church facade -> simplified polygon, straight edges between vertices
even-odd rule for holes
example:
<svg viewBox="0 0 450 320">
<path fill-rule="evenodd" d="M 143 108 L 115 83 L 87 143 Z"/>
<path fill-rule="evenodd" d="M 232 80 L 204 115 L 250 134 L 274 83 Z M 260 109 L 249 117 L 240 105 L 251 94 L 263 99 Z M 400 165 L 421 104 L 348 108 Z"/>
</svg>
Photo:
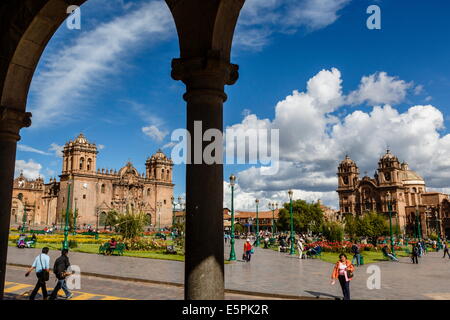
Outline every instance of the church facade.
<svg viewBox="0 0 450 320">
<path fill-rule="evenodd" d="M 131 211 L 136 212 L 143 212 L 148 215 L 149 226 L 158 227 L 170 226 L 172 222 L 172 207 L 173 187 L 172 178 L 173 162 L 160 150 L 146 160 L 145 165 L 146 169 L 145 173 L 139 173 L 130 161 L 119 170 L 113 170 L 97 169 L 96 164 L 98 151 L 96 145 L 88 141 L 84 135 L 80 134 L 74 141 L 67 142 L 64 147 L 60 180 L 50 179 L 49 183 L 44 183 L 42 178 L 31 180 L 25 178 L 22 174 L 14 180 L 13 198 L 11 224 L 21 224 L 25 216 L 28 225 L 35 226 L 48 226 L 54 224 L 60 224 L 67 207 L 78 212 L 77 226 L 88 224 L 101 227 L 108 211 L 113 210 L 121 212 Z"/>
<path fill-rule="evenodd" d="M 420 231 L 424 238 L 431 233 L 440 233 L 441 237 L 445 234 L 450 235 L 450 204 L 448 195 L 437 192 L 427 192 L 425 181 L 420 175 L 410 169 L 406 162 L 400 163 L 397 157 L 388 150 L 379 160 L 378 167 L 373 177 L 364 176 L 361 179 L 359 169 L 354 161 L 348 156 L 339 164 L 337 173 L 338 179 L 339 213 L 341 217 L 347 214 L 361 215 L 367 212 L 375 212 L 389 216 L 388 202 L 390 198 L 393 223 L 398 225 L 402 233 L 413 235 Z"/>
</svg>

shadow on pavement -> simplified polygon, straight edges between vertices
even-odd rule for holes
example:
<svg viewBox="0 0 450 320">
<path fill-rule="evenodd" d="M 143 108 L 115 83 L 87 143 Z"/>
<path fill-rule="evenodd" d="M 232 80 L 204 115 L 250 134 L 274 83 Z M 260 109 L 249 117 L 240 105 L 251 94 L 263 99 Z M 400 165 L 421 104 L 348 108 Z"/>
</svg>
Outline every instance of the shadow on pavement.
<svg viewBox="0 0 450 320">
<path fill-rule="evenodd" d="M 326 293 L 319 292 L 306 290 L 304 291 L 316 297 L 317 298 L 323 297 L 327 297 L 332 298 L 336 300 L 341 300 L 341 297 L 340 297 Z"/>
</svg>

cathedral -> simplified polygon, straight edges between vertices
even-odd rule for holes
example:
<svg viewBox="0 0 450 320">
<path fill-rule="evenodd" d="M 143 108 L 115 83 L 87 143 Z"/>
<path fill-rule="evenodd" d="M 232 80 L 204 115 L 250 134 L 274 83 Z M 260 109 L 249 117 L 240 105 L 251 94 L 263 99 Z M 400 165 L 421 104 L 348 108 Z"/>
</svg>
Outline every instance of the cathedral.
<svg viewBox="0 0 450 320">
<path fill-rule="evenodd" d="M 427 192 L 425 181 L 421 176 L 409 168 L 406 162 L 400 163 L 397 157 L 388 150 L 379 160 L 378 167 L 373 178 L 365 176 L 360 180 L 359 169 L 354 161 L 348 156 L 339 164 L 337 173 L 338 179 L 339 212 L 341 217 L 346 214 L 361 215 L 367 212 L 375 212 L 389 216 L 388 199 L 391 203 L 391 212 L 393 219 L 393 223 L 398 225 L 403 234 L 415 234 L 420 231 L 423 238 L 432 233 L 440 233 L 441 237 L 445 235 L 450 236 L 450 204 L 448 195 L 437 192 Z"/>
<path fill-rule="evenodd" d="M 88 225 L 102 227 L 108 211 L 113 210 L 120 212 L 144 212 L 148 217 L 148 226 L 159 227 L 170 226 L 172 222 L 172 205 L 173 189 L 172 176 L 173 162 L 160 150 L 146 160 L 145 165 L 146 169 L 145 173 L 139 173 L 130 161 L 118 171 L 114 170 L 96 169 L 96 163 L 98 151 L 96 145 L 88 141 L 84 135 L 80 134 L 75 140 L 66 143 L 63 150 L 61 180 L 50 179 L 49 183 L 45 183 L 41 177 L 31 180 L 25 178 L 22 173 L 14 181 L 11 217 L 11 224 L 22 224 L 25 215 L 29 226 L 33 227 L 60 224 L 67 207 L 78 212 L 77 226 Z"/>
</svg>

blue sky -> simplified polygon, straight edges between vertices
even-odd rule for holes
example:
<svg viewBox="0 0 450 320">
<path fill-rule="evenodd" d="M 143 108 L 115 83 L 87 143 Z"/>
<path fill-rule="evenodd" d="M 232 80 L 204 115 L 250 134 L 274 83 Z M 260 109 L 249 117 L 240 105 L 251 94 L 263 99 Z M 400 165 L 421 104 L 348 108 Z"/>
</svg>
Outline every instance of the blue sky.
<svg viewBox="0 0 450 320">
<path fill-rule="evenodd" d="M 311 201 L 319 199 L 332 206 L 337 207 L 336 183 L 336 167 L 347 152 L 357 162 L 362 174 L 372 175 L 387 144 L 397 156 L 426 179 L 428 188 L 447 192 L 450 175 L 450 137 L 448 133 L 450 108 L 450 47 L 448 14 L 450 3 L 440 0 L 418 1 L 333 0 L 246 0 L 236 31 L 232 59 L 240 68 L 240 78 L 236 84 L 226 88 L 228 99 L 224 107 L 224 127 L 243 128 L 267 128 L 280 130 L 280 172 L 275 176 L 260 176 L 254 165 L 224 165 L 224 178 L 234 172 L 238 177 L 236 209 L 252 209 L 257 196 L 264 207 L 268 201 L 287 201 L 286 189 L 293 188 L 295 197 Z M 168 9 L 162 1 L 90 0 L 81 7 L 81 30 L 69 30 L 64 23 L 50 42 L 35 73 L 30 91 L 27 108 L 33 112 L 33 126 L 21 131 L 22 139 L 19 143 L 16 174 L 22 169 L 30 178 L 39 174 L 47 179 L 61 173 L 61 159 L 56 152 L 64 143 L 83 132 L 89 140 L 103 146 L 98 155 L 97 167 L 120 169 L 130 158 L 139 171 L 143 173 L 145 160 L 159 148 L 170 155 L 170 133 L 185 126 L 184 84 L 170 79 L 170 60 L 179 56 L 178 43 L 173 22 Z M 381 7 L 381 30 L 368 30 L 366 8 L 373 3 Z M 185 188 L 184 165 L 176 165 L 174 171 L 175 195 L 183 194 Z M 229 197 L 229 187 L 224 181 L 226 205 Z"/>
</svg>

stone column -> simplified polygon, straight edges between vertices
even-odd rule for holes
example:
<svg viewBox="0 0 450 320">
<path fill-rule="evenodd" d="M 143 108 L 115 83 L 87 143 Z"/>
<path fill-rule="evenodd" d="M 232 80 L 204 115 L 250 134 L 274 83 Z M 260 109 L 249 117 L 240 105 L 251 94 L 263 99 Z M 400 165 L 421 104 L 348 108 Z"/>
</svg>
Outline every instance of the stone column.
<svg viewBox="0 0 450 320">
<path fill-rule="evenodd" d="M 187 148 L 186 185 L 186 229 L 185 290 L 185 299 L 190 300 L 206 299 L 215 300 L 224 299 L 224 258 L 223 235 L 223 166 L 222 162 L 223 142 L 219 143 L 216 151 L 220 156 L 220 163 L 207 164 L 203 156 L 203 151 L 210 142 L 203 142 L 203 134 L 209 129 L 218 129 L 221 133 L 223 129 L 223 114 L 222 109 L 227 97 L 224 91 L 224 84 L 233 84 L 238 78 L 238 66 L 230 63 L 215 51 L 210 51 L 206 57 L 183 59 L 173 59 L 172 64 L 172 77 L 176 80 L 181 80 L 185 83 L 187 90 L 183 97 L 187 103 L 187 129 L 190 135 L 190 143 Z M 194 128 L 194 124 L 198 120 L 201 124 L 201 130 Z"/>
<path fill-rule="evenodd" d="M 31 125 L 31 113 L 20 111 L 16 109 L 0 106 L 0 299 L 3 299 L 7 256 L 9 229 L 10 222 L 13 184 L 17 141 L 20 141 L 19 130 L 23 127 L 27 127 Z"/>
</svg>

